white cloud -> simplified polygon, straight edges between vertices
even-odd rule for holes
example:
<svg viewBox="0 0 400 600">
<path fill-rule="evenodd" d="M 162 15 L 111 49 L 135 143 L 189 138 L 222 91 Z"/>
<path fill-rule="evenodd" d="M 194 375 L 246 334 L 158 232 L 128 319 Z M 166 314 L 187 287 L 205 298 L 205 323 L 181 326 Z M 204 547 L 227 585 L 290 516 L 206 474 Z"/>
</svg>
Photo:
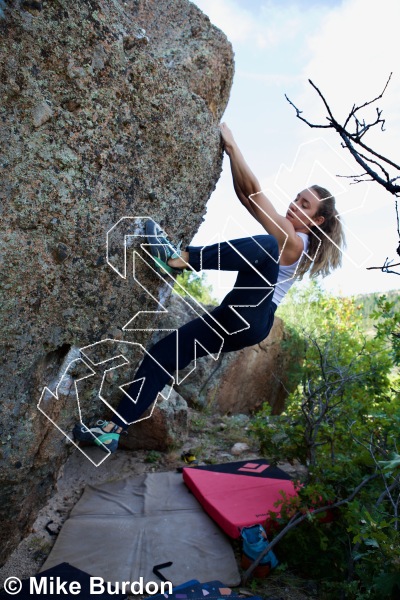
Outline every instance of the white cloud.
<svg viewBox="0 0 400 600">
<path fill-rule="evenodd" d="M 246 2 L 249 9 L 243 8 L 234 0 L 192 0 L 210 18 L 211 22 L 221 29 L 233 44 L 247 44 L 252 47 L 262 50 L 278 46 L 296 38 L 310 21 L 311 16 L 313 22 L 320 19 L 319 14 L 325 14 L 328 9 L 325 5 L 318 7 L 312 5 L 299 7 L 296 2 L 285 6 L 279 1 L 266 1 L 257 7 L 260 9 L 256 13 L 254 4 Z"/>
<path fill-rule="evenodd" d="M 380 133 L 378 128 L 368 134 L 368 139 L 382 148 L 387 147 L 388 152 L 397 152 L 400 91 L 400 75 L 397 69 L 398 59 L 398 19 L 400 15 L 398 0 L 381 0 L 378 4 L 361 0 L 347 0 L 323 20 L 318 31 L 308 35 L 307 44 L 312 57 L 304 67 L 303 72 L 305 83 L 310 77 L 320 89 L 328 101 L 335 115 L 342 119 L 347 116 L 354 103 L 359 105 L 378 96 L 382 91 L 390 73 L 394 74 L 384 96 L 377 104 L 382 109 L 387 120 L 386 133 Z M 303 115 L 312 119 L 326 114 L 321 102 L 307 83 L 303 98 L 307 108 Z M 375 105 L 363 111 L 367 119 L 376 118 Z"/>
</svg>

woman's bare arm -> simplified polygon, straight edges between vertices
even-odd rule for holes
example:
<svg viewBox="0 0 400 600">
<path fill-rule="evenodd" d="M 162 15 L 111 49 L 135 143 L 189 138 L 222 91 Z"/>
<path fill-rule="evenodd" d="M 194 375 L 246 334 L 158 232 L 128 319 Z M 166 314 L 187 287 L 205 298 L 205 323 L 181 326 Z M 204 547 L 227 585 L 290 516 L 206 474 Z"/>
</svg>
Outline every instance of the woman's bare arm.
<svg viewBox="0 0 400 600">
<path fill-rule="evenodd" d="M 226 152 L 230 158 L 231 168 L 235 191 L 239 199 L 254 218 L 263 226 L 266 231 L 277 239 L 279 247 L 292 257 L 294 262 L 300 255 L 303 249 L 303 241 L 297 236 L 293 226 L 288 219 L 278 213 L 273 205 L 266 195 L 260 191 L 261 187 L 258 180 L 247 164 L 229 129 L 226 124 L 221 124 L 220 128 Z"/>
</svg>

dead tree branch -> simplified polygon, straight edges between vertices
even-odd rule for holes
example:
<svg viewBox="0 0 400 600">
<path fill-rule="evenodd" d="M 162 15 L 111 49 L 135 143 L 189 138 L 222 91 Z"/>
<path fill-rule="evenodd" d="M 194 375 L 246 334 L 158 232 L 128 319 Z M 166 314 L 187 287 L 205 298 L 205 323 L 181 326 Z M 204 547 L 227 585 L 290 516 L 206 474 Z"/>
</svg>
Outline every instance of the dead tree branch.
<svg viewBox="0 0 400 600">
<path fill-rule="evenodd" d="M 382 117 L 382 110 L 376 108 L 377 115 L 375 121 L 368 123 L 359 117 L 359 111 L 381 99 L 391 79 L 391 73 L 382 92 L 375 98 L 359 106 L 354 104 L 343 125 L 335 118 L 327 101 L 318 87 L 309 78 L 309 82 L 321 99 L 328 113 L 327 120 L 329 124 L 320 124 L 312 123 L 302 116 L 302 111 L 285 95 L 286 99 L 296 112 L 296 116 L 311 128 L 334 129 L 340 136 L 343 141 L 341 146 L 348 149 L 358 164 L 366 171 L 356 177 L 358 181 L 363 181 L 363 177 L 369 176 L 372 180 L 376 181 L 394 196 L 400 196 L 400 185 L 396 182 L 400 175 L 400 166 L 387 157 L 377 152 L 372 148 L 364 143 L 363 138 L 368 131 L 379 124 L 382 132 L 386 121 Z M 398 171 L 392 178 L 382 164 L 377 161 L 389 166 Z M 381 172 L 380 175 L 371 165 L 377 166 Z"/>
<path fill-rule="evenodd" d="M 354 104 L 343 124 L 335 118 L 326 99 L 318 87 L 309 79 L 309 83 L 317 93 L 324 105 L 327 112 L 326 124 L 312 123 L 302 115 L 302 111 L 285 95 L 286 99 L 295 110 L 298 118 L 312 128 L 325 129 L 332 129 L 338 133 L 342 140 L 341 146 L 347 149 L 363 170 L 359 175 L 339 176 L 353 179 L 353 183 L 359 183 L 369 181 L 375 181 L 396 198 L 395 206 L 397 222 L 397 231 L 400 239 L 399 217 L 397 199 L 400 195 L 400 166 L 388 157 L 376 151 L 364 142 L 364 136 L 373 128 L 379 126 L 381 131 L 384 131 L 385 120 L 382 116 L 382 110 L 376 107 L 376 117 L 370 123 L 360 116 L 360 111 L 372 105 L 383 97 L 393 74 L 390 73 L 382 92 L 373 99 L 358 105 Z M 378 269 L 385 273 L 390 273 L 400 275 L 400 271 L 395 271 L 390 268 L 400 264 L 393 264 L 387 259 L 382 267 L 372 267 L 368 269 Z M 400 256 L 400 244 L 396 251 Z"/>
</svg>

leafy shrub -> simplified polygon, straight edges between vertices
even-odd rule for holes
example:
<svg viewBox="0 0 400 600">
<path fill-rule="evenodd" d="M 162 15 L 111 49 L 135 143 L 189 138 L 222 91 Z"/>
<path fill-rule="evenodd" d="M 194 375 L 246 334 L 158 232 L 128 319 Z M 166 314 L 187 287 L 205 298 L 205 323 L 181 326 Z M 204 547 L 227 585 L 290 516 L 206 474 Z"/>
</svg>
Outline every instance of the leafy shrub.
<svg viewBox="0 0 400 600">
<path fill-rule="evenodd" d="M 338 590 L 346 593 L 345 598 L 388 599 L 397 584 L 400 567 L 400 468 L 400 459 L 396 449 L 400 420 L 399 378 L 395 365 L 399 363 L 398 331 L 400 315 L 392 304 L 381 299 L 374 314 L 376 321 L 376 336 L 367 338 L 363 332 L 361 308 L 352 299 L 333 297 L 323 293 L 315 284 L 295 295 L 292 303 L 280 312 L 297 334 L 295 350 L 301 353 L 297 366 L 301 371 L 301 383 L 288 399 L 285 412 L 277 417 L 271 415 L 269 406 L 265 405 L 255 420 L 253 427 L 265 454 L 274 462 L 281 460 L 298 461 L 307 468 L 307 478 L 299 483 L 298 498 L 282 498 L 273 517 L 281 527 L 288 526 L 288 532 L 279 543 L 277 551 L 293 567 L 304 576 L 323 580 L 326 597 L 338 598 Z M 318 507 L 327 507 L 326 518 L 322 518 Z M 303 339 L 299 346 L 299 334 Z"/>
<path fill-rule="evenodd" d="M 176 280 L 177 284 L 174 289 L 179 295 L 183 296 L 189 294 L 204 305 L 218 305 L 218 300 L 213 295 L 213 290 L 211 285 L 207 283 L 207 274 L 202 272 L 200 276 L 191 271 L 185 270 L 182 274 L 177 276 Z"/>
</svg>

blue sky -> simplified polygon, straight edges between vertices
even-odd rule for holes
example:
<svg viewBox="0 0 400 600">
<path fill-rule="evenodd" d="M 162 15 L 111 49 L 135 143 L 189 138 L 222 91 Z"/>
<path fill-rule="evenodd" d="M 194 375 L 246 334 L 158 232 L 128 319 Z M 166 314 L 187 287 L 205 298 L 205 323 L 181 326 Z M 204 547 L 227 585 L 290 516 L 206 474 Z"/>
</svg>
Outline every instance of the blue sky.
<svg viewBox="0 0 400 600">
<path fill-rule="evenodd" d="M 400 288 L 400 276 L 365 270 L 367 266 L 381 266 L 387 256 L 394 259 L 398 240 L 393 198 L 375 183 L 353 185 L 335 175 L 358 173 L 359 169 L 345 150 L 341 149 L 339 139 L 333 131 L 313 130 L 296 118 L 293 108 L 285 100 L 286 93 L 311 121 L 322 122 L 325 117 L 323 107 L 307 81 L 310 77 L 326 96 L 335 115 L 341 118 L 346 116 L 354 103 L 362 103 L 381 93 L 390 71 L 394 71 L 391 83 L 379 104 L 387 120 L 385 133 L 373 132 L 368 141 L 388 156 L 397 159 L 400 130 L 400 72 L 396 71 L 398 51 L 398 37 L 397 26 L 400 10 L 397 0 L 381 0 L 378 7 L 372 0 L 353 0 L 308 2 L 304 0 L 198 0 L 194 1 L 228 37 L 235 52 L 235 76 L 229 104 L 223 118 L 230 126 L 242 151 L 261 183 L 263 191 L 285 211 L 285 207 L 298 190 L 317 182 L 336 194 L 338 210 L 344 215 L 348 244 L 341 270 L 323 280 L 323 285 L 332 292 L 346 295 Z M 233 191 L 228 162 L 225 158 L 223 174 L 209 202 L 205 220 L 194 240 L 198 245 L 214 240 L 260 233 L 260 227 L 239 204 Z M 228 278 L 221 281 L 217 295 L 222 296 L 233 280 Z M 217 279 L 213 278 L 213 285 L 218 288 Z"/>
</svg>

